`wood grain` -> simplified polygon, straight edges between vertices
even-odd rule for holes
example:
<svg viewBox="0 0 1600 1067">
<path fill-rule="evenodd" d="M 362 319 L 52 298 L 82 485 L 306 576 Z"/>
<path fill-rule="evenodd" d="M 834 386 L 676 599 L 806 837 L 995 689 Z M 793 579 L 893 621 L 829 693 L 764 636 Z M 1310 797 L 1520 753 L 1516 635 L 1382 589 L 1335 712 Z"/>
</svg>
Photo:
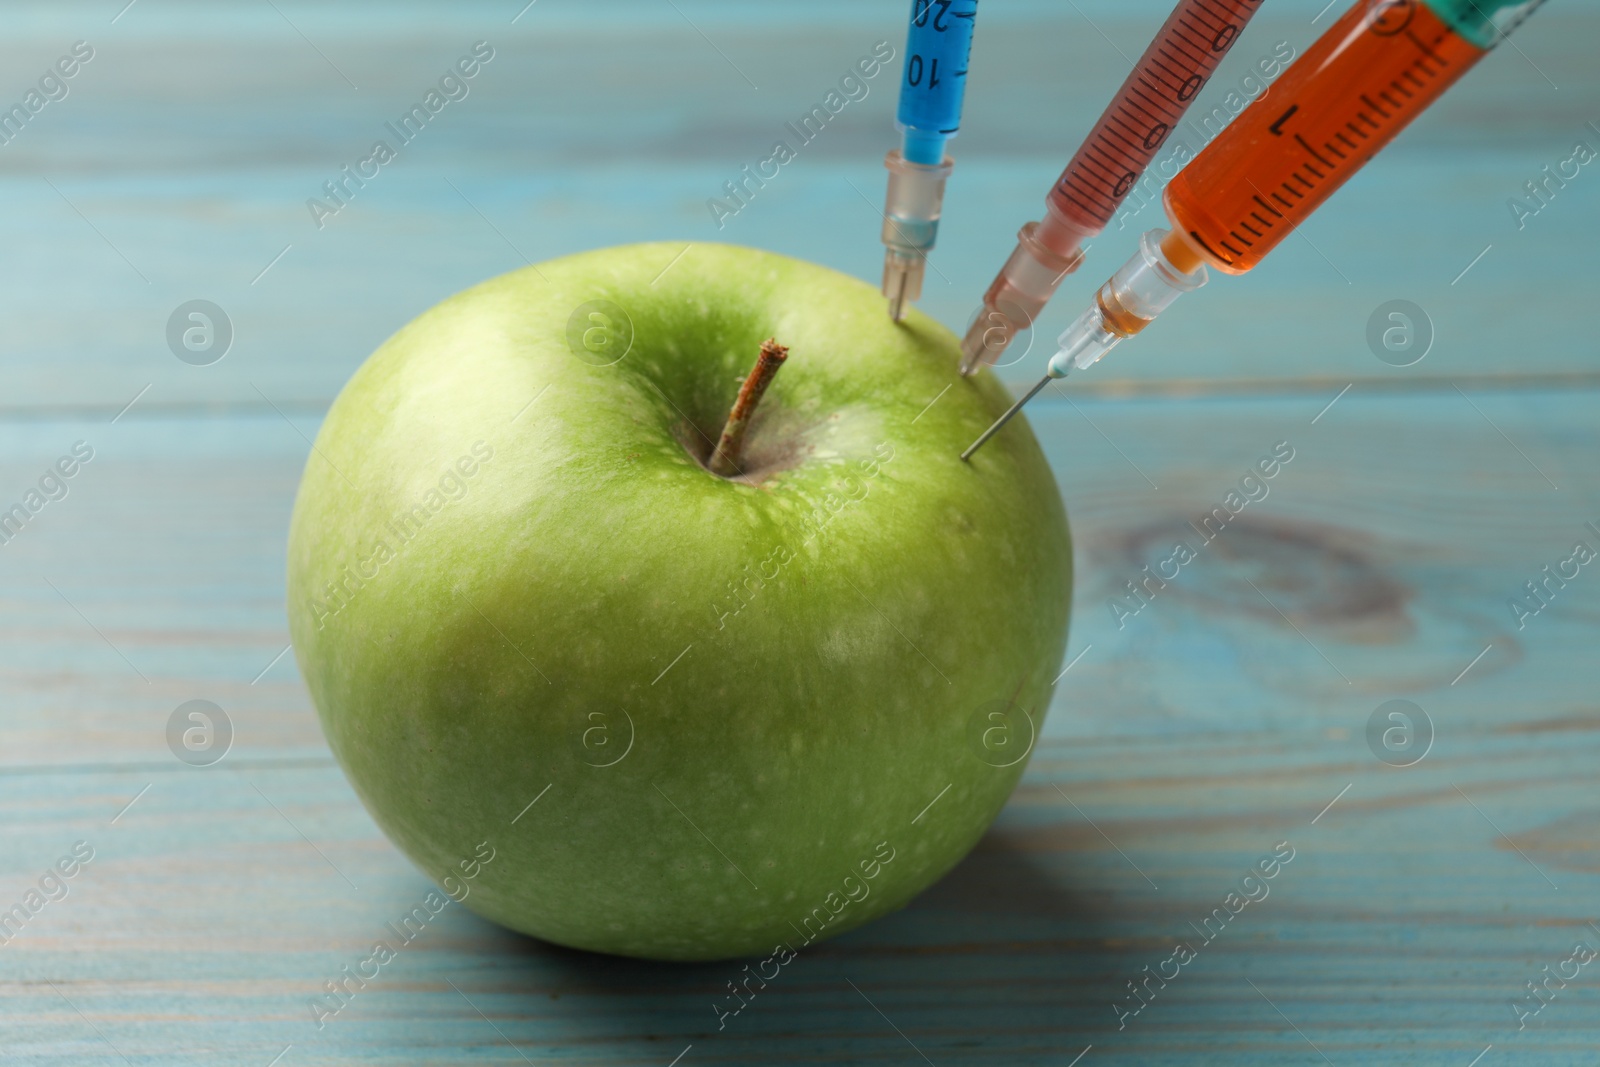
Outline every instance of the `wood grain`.
<svg viewBox="0 0 1600 1067">
<path fill-rule="evenodd" d="M 896 1062 L 914 1053 L 848 983 L 852 982 L 936 1063 L 1067 1062 L 1088 1043 L 1099 1060 L 1322 1062 L 1245 979 L 1251 979 L 1328 1057 L 1452 1064 L 1488 1046 L 1532 1062 L 1578 1062 L 1594 1036 L 1593 986 L 1574 982 L 1520 1035 L 1508 1004 L 1544 965 L 1558 963 L 1594 917 L 1597 730 L 1585 645 L 1593 639 L 1593 602 L 1580 584 L 1519 632 L 1503 601 L 1599 511 L 1587 395 L 1478 395 L 1478 407 L 1561 487 L 1553 491 L 1459 394 L 1398 398 L 1352 392 L 1311 425 L 1324 400 L 1045 400 L 1033 415 L 1074 509 L 1081 567 L 1072 655 L 1034 765 L 994 832 L 954 875 L 898 916 L 811 952 L 721 1034 L 709 1005 L 730 967 L 659 967 L 586 957 L 512 936 L 453 908 L 323 1032 L 312 1027 L 307 999 L 428 887 L 380 836 L 327 756 L 289 658 L 250 684 L 282 646 L 281 534 L 305 445 L 282 418 L 125 418 L 110 428 L 39 420 L 7 443 L 7 477 L 27 443 L 99 434 L 105 451 L 62 507 L 8 545 L 7 606 L 3 883 L 17 895 L 73 840 L 90 840 L 98 854 L 71 892 L 0 953 L 7 1016 L 0 1039 L 35 1064 L 114 1057 L 47 978 L 131 1060 L 264 1063 L 289 1043 L 302 1062 L 514 1062 L 513 1042 L 537 1062 L 664 1063 L 689 1043 L 696 1061 Z M 1120 631 L 1103 601 L 1149 557 L 1138 552 L 1222 496 L 1249 463 L 1283 439 L 1297 450 L 1260 500 Z M 1253 861 L 1286 839 L 1296 860 L 1122 1032 L 1111 1004 L 1221 902 Z M 183 768 L 164 749 L 166 715 L 192 696 L 220 702 L 238 725 L 237 749 L 213 769 Z M 1403 771 L 1378 763 L 1363 736 L 1370 713 L 1394 696 L 1424 707 L 1438 733 L 1427 759 Z M 1294 582 L 1330 559 L 1396 593 L 1351 605 L 1339 587 Z"/>
<path fill-rule="evenodd" d="M 427 893 L 428 883 L 383 839 L 330 758 L 286 644 L 282 558 L 292 497 L 326 403 L 372 346 L 438 298 L 529 260 L 632 239 L 738 240 L 818 260 L 872 279 L 892 72 L 718 234 L 703 202 L 874 42 L 903 33 L 901 4 L 539 3 L 511 22 L 521 4 L 240 7 L 167 4 L 18 6 L 0 53 L 17 94 L 74 39 L 92 40 L 97 57 L 0 157 L 10 313 L 0 343 L 0 506 L 79 440 L 95 448 L 68 491 L 0 549 L 0 912 L 80 840 L 95 858 L 0 951 L 0 1061 L 24 1064 L 672 1064 L 1298 1064 L 1588 1064 L 1600 1039 L 1600 971 L 1590 964 L 1519 1031 L 1513 1005 L 1580 940 L 1600 948 L 1600 716 L 1594 696 L 1600 577 L 1586 569 L 1532 618 L 1517 619 L 1507 601 L 1600 523 L 1590 289 L 1600 181 L 1585 170 L 1519 233 L 1503 203 L 1600 116 L 1592 7 L 1552 3 L 1254 276 L 1218 280 L 1118 358 L 1029 408 L 1073 516 L 1079 577 L 1069 658 L 1028 774 L 992 832 L 954 873 L 899 914 L 804 953 L 720 1032 L 711 1005 L 739 966 L 659 966 L 568 952 L 508 933 L 452 904 L 323 1030 L 307 1001 Z M 1079 134 L 1167 4 L 1084 0 L 986 7 L 927 311 L 956 329 Z M 303 202 L 475 39 L 498 49 L 471 92 L 320 232 Z M 238 329 L 233 351 L 209 368 L 178 363 L 163 338 L 171 309 L 196 296 L 223 304 Z M 1392 369 L 1366 350 L 1365 323 L 1375 305 L 1397 296 L 1423 304 L 1438 331 L 1426 360 Z M 166 748 L 167 717 L 190 698 L 225 707 L 238 736 L 217 766 L 186 767 Z M 1392 699 L 1413 701 L 1432 721 L 1432 747 L 1413 767 L 1386 766 L 1368 745 L 1368 720 Z M 1221 85 L 1277 40 L 1310 41 L 1316 5 L 1267 6 L 1217 79 Z M 1015 381 L 1035 373 L 1049 337 L 1132 242 L 1108 235 L 1050 313 Z M 1197 930 L 1262 856 L 1287 840 L 1295 856 L 1210 942 Z M 1294 455 L 1208 544 L 1196 525 L 1281 441 Z M 1183 540 L 1196 556 L 1132 614 L 1109 604 Z M 1128 990 L 1183 940 L 1199 951 L 1135 1016 Z"/>
<path fill-rule="evenodd" d="M 501 3 L 324 12 L 310 6 L 283 8 L 303 37 L 268 6 L 248 13 L 198 4 L 138 5 L 112 27 L 88 7 L 38 6 L 0 53 L 10 70 L 41 70 L 75 38 L 91 38 L 98 55 L 0 156 L 0 185 L 13 209 L 0 222 L 13 297 L 48 313 L 14 316 L 1 343 L 13 368 L 5 406 L 98 405 L 112 414 L 148 382 L 147 403 L 327 403 L 361 359 L 419 310 L 488 276 L 558 255 L 637 240 L 728 241 L 775 249 L 875 280 L 882 260 L 877 231 L 898 64 L 882 75 L 720 230 L 705 206 L 881 38 L 902 49 L 903 19 L 895 3 L 807 5 L 808 16 L 720 2 L 683 8 L 634 0 L 583 13 L 537 4 L 512 26 Z M 1484 62 L 1251 276 L 1217 279 L 1126 351 L 1085 376 L 1080 389 L 1195 388 L 1355 377 L 1384 382 L 1541 373 L 1588 380 L 1593 339 L 1579 315 L 1597 265 L 1600 185 L 1585 169 L 1520 231 L 1505 203 L 1582 138 L 1600 149 L 1600 76 L 1589 56 L 1600 13 L 1583 4 L 1551 4 Z M 960 333 L 1023 222 L 1037 217 L 1045 191 L 1164 11 L 1160 2 L 1066 6 L 1036 0 L 988 11 L 978 32 L 969 102 L 924 309 Z M 478 38 L 498 49 L 463 100 L 449 106 L 321 230 L 305 206 Z M 1156 203 L 1101 239 L 1037 326 L 1039 351 L 1004 372 L 1019 382 L 1035 376 L 1046 346 L 1133 248 L 1137 230 L 1160 224 Z M 199 296 L 220 303 L 237 326 L 234 352 L 201 373 L 166 357 L 163 325 L 177 304 Z M 1366 350 L 1366 322 L 1378 304 L 1401 297 L 1421 304 L 1436 325 L 1436 352 L 1413 368 L 1390 369 Z M 1208 111 L 1281 39 L 1301 50 L 1316 34 L 1308 9 L 1266 7 L 1195 105 Z M 1456 276 L 1490 244 L 1494 248 L 1455 285 Z"/>
</svg>

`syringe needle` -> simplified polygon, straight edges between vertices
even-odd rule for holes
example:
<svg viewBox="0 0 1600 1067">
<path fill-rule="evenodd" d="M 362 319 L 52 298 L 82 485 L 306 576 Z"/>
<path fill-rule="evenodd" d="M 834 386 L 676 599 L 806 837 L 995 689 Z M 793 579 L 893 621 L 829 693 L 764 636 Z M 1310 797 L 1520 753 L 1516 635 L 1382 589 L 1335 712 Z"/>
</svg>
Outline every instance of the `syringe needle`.
<svg viewBox="0 0 1600 1067">
<path fill-rule="evenodd" d="M 1018 400 L 965 451 L 961 455 L 962 461 L 968 461 L 972 455 L 996 434 L 1039 392 L 1052 380 L 1052 376 L 1047 374 L 1022 397 Z"/>
<path fill-rule="evenodd" d="M 889 311 L 892 321 L 899 322 L 903 320 L 908 276 L 904 270 L 896 272 L 895 278 L 885 278 L 885 290 L 889 303 Z"/>
</svg>

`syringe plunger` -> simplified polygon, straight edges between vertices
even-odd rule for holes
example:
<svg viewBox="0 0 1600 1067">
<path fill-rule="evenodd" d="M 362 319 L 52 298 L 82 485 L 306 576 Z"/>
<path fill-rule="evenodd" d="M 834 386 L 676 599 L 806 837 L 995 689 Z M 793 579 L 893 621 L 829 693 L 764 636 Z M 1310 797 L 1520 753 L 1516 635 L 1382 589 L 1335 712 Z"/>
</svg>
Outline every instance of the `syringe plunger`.
<svg viewBox="0 0 1600 1067">
<path fill-rule="evenodd" d="M 882 238 L 885 249 L 883 292 L 890 303 L 891 316 L 898 322 L 902 317 L 904 304 L 920 299 L 927 254 L 935 245 L 946 181 L 953 168 L 953 160 L 946 155 L 939 164 L 921 164 L 906 160 L 898 149 L 886 154 L 885 165 L 889 173 Z"/>
</svg>

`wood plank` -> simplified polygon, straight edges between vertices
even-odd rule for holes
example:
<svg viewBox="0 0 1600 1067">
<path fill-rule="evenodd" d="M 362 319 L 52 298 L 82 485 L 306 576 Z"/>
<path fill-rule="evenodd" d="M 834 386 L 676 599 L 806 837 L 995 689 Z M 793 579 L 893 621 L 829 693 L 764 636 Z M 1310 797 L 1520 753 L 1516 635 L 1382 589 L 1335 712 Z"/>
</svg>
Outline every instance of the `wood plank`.
<svg viewBox="0 0 1600 1067">
<path fill-rule="evenodd" d="M 662 4 L 630 3 L 582 14 L 537 5 L 511 26 L 503 3 L 399 8 L 385 18 L 294 3 L 249 13 L 192 5 L 137 5 L 112 26 L 65 5 L 28 5 L 0 56 L 15 71 L 41 70 L 73 40 L 90 36 L 98 50 L 65 99 L 50 105 L 0 155 L 0 185 L 13 208 L 0 223 L 14 307 L 2 345 L 9 369 L 6 407 L 97 406 L 112 414 L 148 383 L 148 403 L 327 402 L 361 359 L 398 326 L 447 295 L 525 261 L 644 239 L 727 240 L 780 250 L 877 280 L 881 154 L 892 143 L 893 67 L 719 231 L 705 205 L 882 38 L 901 48 L 902 4 L 832 4 L 805 8 L 685 2 L 682 17 Z M 1581 175 L 1519 233 L 1504 202 L 1583 137 L 1600 148 L 1600 82 L 1587 50 L 1600 14 L 1583 5 L 1550 5 L 1350 186 L 1252 277 L 1220 279 L 1087 379 L 1091 388 L 1123 389 L 1173 381 L 1436 380 L 1462 375 L 1592 375 L 1593 344 L 1576 309 L 1596 268 L 1597 184 Z M 1023 223 L 1123 73 L 1124 55 L 1135 55 L 1166 5 L 1152 1 L 1067 8 L 1041 1 L 986 10 L 974 57 L 973 88 L 925 310 L 959 331 Z M 478 38 L 499 49 L 471 87 L 319 231 L 305 205 Z M 1020 382 L 1037 371 L 1046 346 L 1132 246 L 1133 229 L 1156 223 L 1154 204 L 1100 243 L 1039 325 L 1038 350 L 1005 374 Z M 1429 359 L 1402 371 L 1380 364 L 1365 348 L 1366 321 L 1381 302 L 1413 299 L 1433 318 L 1439 339 Z M 202 296 L 221 305 L 237 328 L 233 351 L 214 367 L 188 367 L 166 351 L 165 322 L 180 303 Z M 1316 33 L 1305 10 L 1267 8 L 1198 105 L 1210 109 L 1277 40 L 1303 47 Z M 1457 285 L 1450 282 L 1488 245 L 1494 247 Z M 738 71 L 762 72 L 756 91 Z"/>
<path fill-rule="evenodd" d="M 710 1004 L 738 966 L 652 966 L 554 949 L 500 930 L 453 906 L 320 1032 L 307 1000 L 425 894 L 428 884 L 383 840 L 326 754 L 290 659 L 249 683 L 282 645 L 281 546 L 290 498 L 316 416 L 172 417 L 132 412 L 112 426 L 48 418 L 0 423 L 0 484 L 18 485 L 63 442 L 92 437 L 98 450 L 72 489 L 4 548 L 0 592 L 12 623 L 0 651 L 8 698 L 0 712 L 0 903 L 13 900 L 77 839 L 94 845 L 95 861 L 0 954 L 0 1044 L 23 1063 L 266 1063 L 292 1044 L 281 1063 L 670 1063 L 788 1062 L 905 1063 L 960 1064 L 1081 1061 L 1311 1063 L 1350 1061 L 1464 1065 L 1491 1043 L 1496 1062 L 1585 1063 L 1596 1041 L 1595 985 L 1574 980 L 1520 1033 L 1510 1004 L 1580 938 L 1595 946 L 1599 728 L 1592 688 L 1593 594 L 1581 577 L 1519 631 L 1505 600 L 1600 516 L 1591 393 L 1388 395 L 1356 387 L 1323 412 L 1331 397 L 1043 400 L 1032 415 L 1074 514 L 1080 572 L 1070 669 L 1024 784 L 975 855 L 902 913 L 804 954 L 720 1033 Z M 1258 457 L 1286 439 L 1296 455 L 1184 571 L 1120 630 L 1104 601 L 1217 502 Z M 184 768 L 166 752 L 162 729 L 173 705 L 196 695 L 223 703 L 240 728 L 236 749 L 214 768 Z M 1373 710 L 1395 696 L 1419 703 L 1436 726 L 1434 749 L 1414 768 L 1380 764 L 1364 737 Z M 1259 857 L 1286 839 L 1297 852 L 1260 900 L 1204 945 L 1195 930 Z M 1198 956 L 1120 1031 L 1114 1003 L 1183 938 Z"/>
<path fill-rule="evenodd" d="M 1071 650 L 1096 646 L 1071 675 L 1107 687 L 1078 710 L 1050 719 L 1061 736 L 1270 727 L 1289 698 L 1319 717 L 1368 707 L 1373 698 L 1446 691 L 1473 723 L 1541 716 L 1513 699 L 1533 677 L 1547 700 L 1578 708 L 1590 699 L 1581 650 L 1596 615 L 1581 580 L 1521 629 L 1507 602 L 1600 520 L 1600 484 L 1590 462 L 1595 431 L 1591 393 L 1392 395 L 1353 388 L 1348 394 L 1266 399 L 1079 399 L 1049 390 L 1031 410 L 1073 516 L 1079 569 Z M 177 702 L 206 697 L 238 711 L 241 745 L 255 756 L 302 757 L 322 750 L 286 646 L 282 569 L 289 508 L 317 417 L 303 412 L 211 418 L 141 415 L 137 407 L 113 425 L 58 419 L 0 422 L 0 485 L 14 498 L 77 439 L 97 447 L 64 500 L 53 502 L 3 548 L 0 593 L 8 621 L 0 661 L 16 699 L 5 718 L 10 765 L 167 759 L 160 728 Z M 1280 440 L 1296 455 L 1210 547 L 1193 529 Z M 1119 620 L 1106 601 L 1163 559 L 1185 538 L 1201 556 L 1139 613 Z M 1242 578 L 1253 580 L 1333 662 L 1324 661 Z M 1469 689 L 1447 685 L 1490 642 Z M 1171 694 L 1195 695 L 1197 685 L 1212 690 L 1207 701 L 1174 706 Z"/>
<path fill-rule="evenodd" d="M 1321 1063 L 1306 1039 L 1335 1061 L 1461 1064 L 1492 1043 L 1509 1062 L 1581 1063 L 1594 1044 L 1594 986 L 1573 983 L 1520 1035 L 1508 1006 L 1522 984 L 1585 938 L 1596 856 L 1580 791 L 1596 753 L 1593 718 L 1556 755 L 1546 739 L 1491 732 L 1455 739 L 1455 752 L 1401 773 L 1332 746 L 1308 760 L 1305 741 L 1255 735 L 1166 746 L 1141 742 L 1047 742 L 1002 821 L 968 862 L 908 910 L 803 955 L 720 1033 L 710 1005 L 739 967 L 645 965 L 558 950 L 506 933 L 452 906 L 320 1032 L 305 1002 L 421 898 L 428 886 L 386 848 L 333 768 L 166 774 L 115 828 L 104 825 L 140 775 L 65 776 L 26 783 L 49 788 L 58 811 L 18 853 L 29 866 L 6 876 L 13 886 L 77 837 L 93 841 L 98 854 L 66 900 L 49 906 L 5 953 L 6 1045 L 30 1063 L 119 1062 L 103 1039 L 134 1061 L 264 1063 L 290 1044 L 297 1063 L 518 1062 L 517 1047 L 536 1062 L 662 1064 L 691 1044 L 690 1062 L 905 1062 L 915 1055 L 866 998 L 935 1063 L 1068 1062 L 1089 1043 L 1098 1061 Z M 1219 907 L 1252 863 L 1283 839 L 1297 850 L 1263 898 L 1204 942 L 1192 929 Z M 1113 1001 L 1184 939 L 1199 956 L 1120 1031 Z M 355 890 L 290 827 L 290 820 L 341 866 Z M 6 782 L 8 811 L 30 795 Z"/>
<path fill-rule="evenodd" d="M 97 59 L 0 156 L 12 312 L 1 340 L 0 502 L 10 502 L 79 439 L 96 456 L 0 555 L 0 908 L 10 907 L 75 840 L 92 842 L 96 859 L 0 953 L 0 1049 L 19 1063 L 641 1063 L 1100 1063 L 1589 1063 L 1600 1026 L 1591 967 L 1518 1031 L 1513 1004 L 1580 939 L 1599 946 L 1594 607 L 1587 571 L 1522 621 L 1507 602 L 1600 521 L 1587 282 L 1595 273 L 1596 197 L 1582 175 L 1518 232 L 1504 202 L 1600 118 L 1592 7 L 1551 4 L 1252 277 L 1218 280 L 1115 359 L 1029 410 L 1073 513 L 1079 568 L 1070 663 L 1023 785 L 972 858 L 903 912 L 805 953 L 721 1032 L 710 1006 L 739 967 L 647 965 L 548 948 L 452 907 L 322 1031 L 306 1002 L 429 886 L 379 834 L 329 757 L 286 645 L 281 565 L 289 506 L 322 410 L 366 352 L 431 302 L 521 262 L 633 239 L 726 239 L 777 249 L 874 279 L 881 152 L 891 144 L 892 90 L 883 77 L 720 233 L 704 204 L 880 37 L 900 45 L 903 4 L 618 0 L 599 9 L 495 3 L 326 7 L 281 1 L 273 8 L 138 4 L 122 14 L 81 5 L 13 4 L 0 57 L 24 87 L 74 39 L 93 40 Z M 1020 0 L 986 8 L 927 311 L 957 329 L 1043 190 L 1167 7 L 1165 0 Z M 303 203 L 478 37 L 498 50 L 472 90 L 322 232 Z M 1438 329 L 1429 358 L 1404 370 L 1378 363 L 1362 338 L 1373 306 L 1398 296 L 1423 304 Z M 163 739 L 172 708 L 193 697 L 220 702 L 239 728 L 235 749 L 214 768 L 179 765 Z M 162 335 L 171 310 L 194 296 L 219 301 L 239 328 L 228 358 L 202 369 L 177 362 Z M 1402 769 L 1378 761 L 1365 734 L 1377 706 L 1397 697 L 1423 707 L 1437 735 L 1426 759 Z M 1314 8 L 1268 6 L 1208 92 L 1207 108 L 1272 41 L 1309 42 Z M 1058 329 L 1132 242 L 1111 235 L 1063 292 L 1013 381 L 1032 375 Z M 1196 930 L 1257 858 L 1287 839 L 1296 857 L 1212 942 Z M 1296 455 L 1211 542 L 1190 531 L 1279 440 Z M 1119 1030 L 1117 1003 L 1184 938 L 1198 957 Z M 1197 556 L 1136 612 L 1109 603 L 1181 538 Z"/>
</svg>

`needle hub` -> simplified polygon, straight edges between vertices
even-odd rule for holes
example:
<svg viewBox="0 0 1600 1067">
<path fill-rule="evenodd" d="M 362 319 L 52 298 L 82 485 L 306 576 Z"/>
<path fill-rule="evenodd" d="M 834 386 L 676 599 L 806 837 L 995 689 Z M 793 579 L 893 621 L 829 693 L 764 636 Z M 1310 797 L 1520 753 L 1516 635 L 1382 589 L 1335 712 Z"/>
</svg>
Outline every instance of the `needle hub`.
<svg viewBox="0 0 1600 1067">
<path fill-rule="evenodd" d="M 946 183 L 955 163 L 948 155 L 935 165 L 911 162 L 897 149 L 886 153 L 885 166 L 889 173 L 883 224 L 881 236 L 885 251 L 882 291 L 889 303 L 891 316 L 896 322 L 902 320 L 905 304 L 920 299 L 927 256 L 935 245 Z"/>
</svg>

